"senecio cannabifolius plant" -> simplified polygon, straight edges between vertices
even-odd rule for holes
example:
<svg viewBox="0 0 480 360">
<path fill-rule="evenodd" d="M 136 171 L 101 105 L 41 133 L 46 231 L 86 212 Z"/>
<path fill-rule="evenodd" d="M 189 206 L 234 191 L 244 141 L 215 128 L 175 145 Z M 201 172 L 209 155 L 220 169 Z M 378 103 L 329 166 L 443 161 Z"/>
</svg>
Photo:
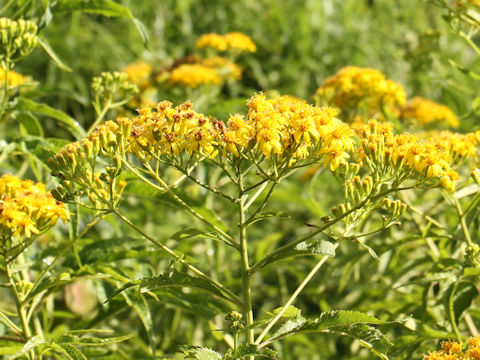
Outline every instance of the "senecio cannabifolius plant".
<svg viewBox="0 0 480 360">
<path fill-rule="evenodd" d="M 384 323 L 374 317 L 354 311 L 333 311 L 312 319 L 305 319 L 299 313 L 279 327 L 279 320 L 285 321 L 295 299 L 343 239 L 355 239 L 356 227 L 362 220 L 382 210 L 382 226 L 371 235 L 395 224 L 407 207 L 396 195 L 406 189 L 441 187 L 452 193 L 458 176 L 457 167 L 466 158 L 475 156 L 479 138 L 478 133 L 464 134 L 444 133 L 442 137 L 428 138 L 410 134 L 395 134 L 391 123 L 375 120 L 349 125 L 337 119 L 334 108 L 311 105 L 287 95 L 270 100 L 262 92 L 248 100 L 248 112 L 244 115 L 234 114 L 225 122 L 195 112 L 190 101 L 175 107 L 166 100 L 154 107 L 138 110 L 138 115 L 132 118 L 123 117 L 101 124 L 86 138 L 66 146 L 49 161 L 53 174 L 61 183 L 52 193 L 60 201 L 75 203 L 90 209 L 99 217 L 112 213 L 137 232 L 169 254 L 175 261 L 165 273 L 155 278 L 146 279 L 142 286 L 143 292 L 153 289 L 168 278 L 170 282 L 178 281 L 178 286 L 187 286 L 176 267 L 181 266 L 181 273 L 192 281 L 207 282 L 214 297 L 223 299 L 231 304 L 233 310 L 225 318 L 225 327 L 233 336 L 232 348 L 224 355 L 224 359 L 274 355 L 268 345 L 286 336 L 305 331 L 341 333 L 360 339 L 377 355 L 384 356 L 390 342 L 372 325 Z M 122 195 L 132 176 L 166 195 L 209 228 L 209 234 L 239 255 L 236 267 L 242 278 L 242 289 L 228 287 L 221 279 L 213 278 L 187 261 L 178 253 L 134 223 L 121 211 Z M 345 202 L 332 207 L 332 214 L 320 219 L 311 232 L 275 250 L 256 262 L 251 261 L 256 245 L 249 236 L 251 228 L 268 215 L 264 212 L 276 187 L 296 170 L 317 164 L 327 169 L 345 186 Z M 255 322 L 251 294 L 255 288 L 253 275 L 279 259 L 301 254 L 321 255 L 319 260 L 286 303 L 265 321 Z M 236 226 L 225 230 L 181 198 L 175 189 L 187 179 L 229 204 Z M 203 166 L 218 168 L 228 181 L 211 182 L 197 176 L 197 170 Z M 207 348 L 186 348 L 185 354 L 193 356 L 204 353 L 221 359 L 219 354 Z M 182 173 L 177 180 L 169 184 L 162 174 L 171 167 Z M 318 240 L 318 235 L 328 233 L 331 241 Z M 372 333 L 369 342 L 361 339 Z"/>
</svg>

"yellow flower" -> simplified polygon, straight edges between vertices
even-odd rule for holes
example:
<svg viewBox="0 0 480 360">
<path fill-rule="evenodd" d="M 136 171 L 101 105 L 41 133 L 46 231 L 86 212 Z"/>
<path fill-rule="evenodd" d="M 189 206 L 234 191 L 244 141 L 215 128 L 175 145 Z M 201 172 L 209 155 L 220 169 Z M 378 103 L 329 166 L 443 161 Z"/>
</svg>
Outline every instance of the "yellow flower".
<svg viewBox="0 0 480 360">
<path fill-rule="evenodd" d="M 16 87 L 28 81 L 28 79 L 22 75 L 14 71 L 10 70 L 8 73 L 8 82 L 11 87 Z M 0 69 L 0 85 L 4 83 L 5 79 L 5 72 L 1 67 Z"/>
<path fill-rule="evenodd" d="M 450 126 L 455 127 L 459 127 L 459 120 L 452 110 L 446 106 L 420 97 L 415 97 L 408 101 L 406 106 L 401 109 L 401 118 L 405 120 L 410 120 L 422 125 L 428 124 L 434 122 L 443 122 Z"/>
<path fill-rule="evenodd" d="M 181 85 L 190 87 L 195 88 L 202 84 L 220 84 L 221 80 L 214 69 L 203 65 L 197 64 L 183 64 L 173 70 L 170 74 L 169 79 L 169 83 L 172 85 Z"/>
<path fill-rule="evenodd" d="M 143 89 L 147 88 L 150 84 L 150 78 L 152 74 L 153 70 L 152 66 L 142 61 L 139 61 L 129 64 L 121 71 L 127 74 L 129 80 L 133 83 L 138 86 L 139 89 Z"/>
<path fill-rule="evenodd" d="M 55 224 L 60 219 L 65 223 L 70 216 L 69 211 L 65 208 L 64 204 L 59 202 L 54 199 L 50 192 L 47 192 L 44 185 L 40 183 L 36 184 L 29 180 L 23 180 L 11 175 L 5 175 L 0 178 L 0 236 L 4 237 L 17 236 L 24 236 L 27 238 L 44 231 Z"/>
<path fill-rule="evenodd" d="M 224 35 L 224 39 L 226 40 L 228 48 L 231 49 L 250 52 L 256 52 L 256 46 L 250 37 L 242 33 L 238 32 L 231 32 Z"/>
<path fill-rule="evenodd" d="M 389 111 L 393 111 L 397 105 L 403 105 L 406 100 L 406 95 L 402 86 L 396 83 L 391 80 L 387 80 L 381 72 L 375 69 L 350 66 L 340 69 L 335 75 L 325 79 L 322 86 L 318 88 L 316 94 L 319 101 L 338 108 L 345 112 L 350 113 L 354 117 L 355 114 L 364 110 L 373 115 L 381 112 L 384 108 Z"/>
<path fill-rule="evenodd" d="M 210 47 L 215 49 L 219 51 L 223 51 L 227 50 L 228 46 L 226 39 L 221 35 L 219 35 L 215 33 L 209 33 L 203 35 L 197 40 L 196 45 L 197 48 L 203 48 Z"/>
<path fill-rule="evenodd" d="M 238 65 L 224 57 L 215 56 L 201 60 L 201 64 L 207 67 L 214 69 L 217 73 L 218 76 L 224 80 L 227 79 L 232 78 L 237 80 L 242 78 L 242 68 Z"/>
<path fill-rule="evenodd" d="M 215 49 L 219 51 L 237 51 L 256 52 L 256 46 L 250 37 L 242 33 L 238 32 L 231 32 L 224 35 L 220 35 L 215 33 L 204 34 L 197 40 L 196 45 L 197 48 L 207 48 L 207 47 Z"/>
</svg>

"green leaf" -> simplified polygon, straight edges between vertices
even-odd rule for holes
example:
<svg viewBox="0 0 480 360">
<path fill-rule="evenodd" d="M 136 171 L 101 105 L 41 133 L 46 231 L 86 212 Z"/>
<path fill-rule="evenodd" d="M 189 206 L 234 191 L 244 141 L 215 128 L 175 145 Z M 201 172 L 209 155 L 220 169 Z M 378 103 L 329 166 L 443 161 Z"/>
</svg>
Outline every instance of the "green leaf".
<svg viewBox="0 0 480 360">
<path fill-rule="evenodd" d="M 179 271 L 175 269 L 169 269 L 163 274 L 158 276 L 142 279 L 139 291 L 142 293 L 149 291 L 153 291 L 160 288 L 167 287 L 185 287 L 196 288 L 204 290 L 219 296 L 223 297 L 223 294 L 207 280 L 202 278 L 196 277 Z"/>
<path fill-rule="evenodd" d="M 4 162 L 15 149 L 17 146 L 17 144 L 13 142 L 11 143 L 10 143 L 4 147 L 3 148 L 1 153 L 0 154 L 0 163 Z"/>
<path fill-rule="evenodd" d="M 53 13 L 65 12 L 80 11 L 110 17 L 125 17 L 131 20 L 138 32 L 144 44 L 148 46 L 148 36 L 143 23 L 132 15 L 131 11 L 126 7 L 111 0 L 58 0 L 58 4 L 51 9 Z"/>
<path fill-rule="evenodd" d="M 147 302 L 144 296 L 140 293 L 136 292 L 132 292 L 128 294 L 123 291 L 122 295 L 129 306 L 130 305 L 132 307 L 139 317 L 146 331 L 149 341 L 150 345 L 154 350 L 155 346 L 155 335 L 154 330 L 151 313 Z"/>
<path fill-rule="evenodd" d="M 85 134 L 85 132 L 78 122 L 62 111 L 51 107 L 48 104 L 38 103 L 30 99 L 21 97 L 16 100 L 14 107 L 16 111 L 25 111 L 34 113 L 49 117 L 58 120 L 60 125 L 64 127 L 77 139 L 82 138 Z"/>
<path fill-rule="evenodd" d="M 282 315 L 282 318 L 291 318 L 300 315 L 301 310 L 296 307 L 292 305 L 290 305 L 285 311 Z M 278 307 L 271 312 L 267 312 L 267 316 L 268 314 L 270 318 L 272 318 L 282 311 L 284 307 Z"/>
<path fill-rule="evenodd" d="M 222 359 L 219 353 L 211 349 L 203 347 L 193 347 L 191 348 L 187 348 L 183 349 L 184 355 L 184 359 L 206 360 L 220 360 Z"/>
<path fill-rule="evenodd" d="M 40 162 L 44 164 L 47 169 L 51 169 L 48 163 L 49 158 L 54 155 L 64 146 L 70 142 L 67 140 L 51 138 L 45 138 L 37 136 L 24 136 L 16 141 L 20 142 L 22 151 L 26 153 L 30 154 L 36 157 Z"/>
<path fill-rule="evenodd" d="M 281 326 L 269 341 L 273 341 L 284 337 L 306 332 L 320 332 L 335 333 L 351 337 L 360 340 L 362 344 L 378 356 L 387 359 L 385 354 L 392 345 L 388 339 L 378 330 L 370 326 L 372 324 L 377 325 L 390 323 L 378 319 L 370 315 L 357 311 L 338 310 L 324 313 L 317 317 L 307 318 L 300 316 L 290 320 Z"/>
<path fill-rule="evenodd" d="M 65 350 L 66 354 L 73 360 L 88 360 L 86 356 L 76 347 L 70 344 L 64 344 L 60 345 L 60 347 Z"/>
<path fill-rule="evenodd" d="M 463 312 L 468 309 L 471 305 L 474 299 L 479 295 L 479 291 L 473 283 L 467 282 L 456 282 L 451 284 L 447 290 L 444 295 L 443 301 L 446 313 L 451 324 L 455 328 L 458 321 Z"/>
<path fill-rule="evenodd" d="M 24 112 L 26 113 L 20 113 L 17 119 L 20 123 L 22 132 L 24 135 L 43 136 L 43 130 L 39 121 L 36 117 L 29 113 Z"/>
<path fill-rule="evenodd" d="M 270 349 L 266 348 L 262 349 L 258 349 L 258 346 L 253 344 L 243 344 L 238 347 L 234 350 L 230 349 L 224 356 L 223 360 L 238 360 L 243 359 L 248 356 L 256 356 L 257 358 L 272 359 L 276 359 L 276 352 Z"/>
<path fill-rule="evenodd" d="M 39 346 L 45 344 L 47 344 L 47 342 L 42 336 L 38 335 L 39 336 L 35 336 L 28 341 L 22 348 L 22 349 L 14 354 L 7 359 L 12 360 L 22 357 Z"/>
<path fill-rule="evenodd" d="M 198 229 L 192 228 L 187 228 L 189 229 L 184 229 L 179 231 L 175 233 L 170 237 L 172 240 L 176 240 L 178 241 L 197 236 L 206 234 L 206 232 Z"/>
<path fill-rule="evenodd" d="M 227 232 L 229 230 L 227 225 L 223 222 L 217 214 L 213 211 L 204 207 L 198 206 L 192 206 L 193 209 L 200 214 L 208 221 L 212 224 L 217 226 L 218 227 L 223 231 Z"/>
<path fill-rule="evenodd" d="M 298 256 L 317 255 L 322 255 L 327 256 L 334 257 L 337 244 L 324 240 L 320 239 L 318 240 L 310 240 L 299 243 L 295 247 L 291 249 L 287 249 L 277 254 L 262 265 L 264 267 L 271 264 L 279 261 L 285 259 Z"/>
<path fill-rule="evenodd" d="M 47 54 L 57 67 L 58 67 L 63 70 L 68 72 L 72 72 L 72 69 L 66 65 L 63 61 L 61 61 L 54 51 L 50 46 L 46 39 L 39 37 L 38 39 L 38 43 L 40 46 Z"/>
</svg>

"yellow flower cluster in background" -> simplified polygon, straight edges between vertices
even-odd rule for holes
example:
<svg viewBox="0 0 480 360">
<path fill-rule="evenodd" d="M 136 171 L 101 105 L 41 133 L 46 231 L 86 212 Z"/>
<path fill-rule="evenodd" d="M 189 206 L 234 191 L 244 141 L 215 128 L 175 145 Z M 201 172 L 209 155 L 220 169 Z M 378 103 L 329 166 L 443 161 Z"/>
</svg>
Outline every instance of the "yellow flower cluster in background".
<svg viewBox="0 0 480 360">
<path fill-rule="evenodd" d="M 141 91 L 151 85 L 151 78 L 153 71 L 153 67 L 149 64 L 142 61 L 137 61 L 127 65 L 122 71 L 127 74 L 129 80 L 137 86 Z"/>
<path fill-rule="evenodd" d="M 231 78 L 237 80 L 241 79 L 242 75 L 242 67 L 241 67 L 225 57 L 215 56 L 214 57 L 206 58 L 201 60 L 201 64 L 210 68 L 214 69 L 219 77 L 224 80 Z"/>
<path fill-rule="evenodd" d="M 403 105 L 406 101 L 406 94 L 404 88 L 400 85 L 391 80 L 386 79 L 385 75 L 375 69 L 349 66 L 343 68 L 334 75 L 325 79 L 323 85 L 317 89 L 316 95 L 318 101 L 338 108 L 342 111 L 357 113 L 363 111 L 370 113 L 377 113 L 383 109 L 393 111 L 395 107 Z"/>
<path fill-rule="evenodd" d="M 401 110 L 401 119 L 413 121 L 418 124 L 423 125 L 435 122 L 442 122 L 452 127 L 459 127 L 459 121 L 457 117 L 449 107 L 420 97 L 413 97 Z"/>
<path fill-rule="evenodd" d="M 11 175 L 3 175 L 0 179 L 0 236 L 4 238 L 23 235 L 27 238 L 40 233 L 52 226 L 60 219 L 65 223 L 71 215 L 63 203 L 56 201 L 51 194 L 45 190 L 45 185 L 41 183 L 34 184 L 31 180 L 23 180 Z"/>
<path fill-rule="evenodd" d="M 212 68 L 204 65 L 198 64 L 182 64 L 176 68 L 171 71 L 168 81 L 170 85 L 181 85 L 190 87 L 195 88 L 202 84 L 219 84 L 222 82 L 216 71 Z"/>
<path fill-rule="evenodd" d="M 480 360 L 480 337 L 469 338 L 468 345 L 470 346 L 463 352 L 463 344 L 459 342 L 449 341 L 444 341 L 441 345 L 442 349 L 438 351 L 429 353 L 428 355 L 424 355 L 424 360 Z"/>
<path fill-rule="evenodd" d="M 212 48 L 218 51 L 233 51 L 256 52 L 256 46 L 250 37 L 242 33 L 238 32 L 231 32 L 224 35 L 220 35 L 215 33 L 204 34 L 197 40 L 196 45 L 197 48 Z"/>
<path fill-rule="evenodd" d="M 8 73 L 8 82 L 11 87 L 16 87 L 26 82 L 27 82 L 27 78 L 20 74 L 14 71 L 10 70 Z M 5 71 L 0 66 L 0 85 L 5 83 Z"/>
</svg>

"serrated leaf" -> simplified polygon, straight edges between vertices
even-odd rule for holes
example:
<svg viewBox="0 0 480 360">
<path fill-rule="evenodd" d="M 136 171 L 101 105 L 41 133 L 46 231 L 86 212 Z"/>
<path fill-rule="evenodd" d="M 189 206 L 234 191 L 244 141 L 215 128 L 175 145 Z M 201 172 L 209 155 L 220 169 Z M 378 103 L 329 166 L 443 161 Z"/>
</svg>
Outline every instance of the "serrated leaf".
<svg viewBox="0 0 480 360">
<path fill-rule="evenodd" d="M 388 359 L 386 353 L 393 344 L 377 329 L 371 326 L 372 324 L 376 325 L 390 323 L 378 319 L 372 316 L 356 311 L 337 310 L 321 314 L 320 316 L 306 319 L 300 316 L 294 319 L 287 321 L 273 336 L 268 342 L 288 336 L 306 332 L 319 332 L 336 333 L 360 340 L 362 344 L 376 355 L 384 359 Z"/>
<path fill-rule="evenodd" d="M 335 257 L 335 252 L 337 245 L 335 243 L 321 239 L 317 240 L 310 240 L 297 244 L 294 248 L 290 249 L 280 252 L 273 257 L 269 259 L 269 261 L 262 264 L 262 268 L 266 266 L 281 260 L 289 258 L 298 256 L 317 255 L 322 255 L 331 257 Z"/>
<path fill-rule="evenodd" d="M 58 346 L 62 347 L 61 348 L 65 350 L 65 351 L 72 360 L 88 360 L 86 356 L 76 347 L 70 344 L 63 344 Z"/>
<path fill-rule="evenodd" d="M 257 358 L 270 359 L 276 359 L 276 352 L 273 350 L 267 348 L 259 349 L 257 345 L 251 344 L 245 344 L 238 346 L 235 350 L 231 350 L 226 353 L 223 360 L 239 360 L 243 359 L 248 356 L 256 356 Z"/>
<path fill-rule="evenodd" d="M 364 324 L 352 324 L 354 325 L 335 327 L 329 330 L 329 332 L 347 336 L 351 338 L 359 340 L 360 344 L 382 359 L 388 359 L 387 353 L 393 345 L 393 343 L 389 341 L 383 333 L 377 329 L 371 326 Z"/>
<path fill-rule="evenodd" d="M 339 331 L 352 325 L 361 324 L 374 324 L 372 325 L 388 324 L 389 322 L 380 320 L 370 315 L 358 311 L 338 310 L 324 313 L 317 317 L 305 318 L 301 316 L 297 316 L 296 318 L 289 320 L 279 328 L 270 340 L 276 340 L 288 336 L 304 332 L 330 332 L 335 330 L 335 327 Z"/>
<path fill-rule="evenodd" d="M 85 134 L 85 132 L 78 122 L 62 111 L 51 107 L 49 105 L 42 103 L 38 103 L 30 99 L 21 97 L 16 100 L 14 107 L 15 111 L 25 111 L 34 113 L 53 118 L 53 119 L 58 120 L 59 124 L 65 128 L 77 139 L 82 138 Z"/>
<path fill-rule="evenodd" d="M 211 349 L 203 347 L 192 347 L 190 348 L 185 348 L 183 349 L 184 355 L 184 359 L 206 360 L 220 360 L 222 359 L 219 353 Z"/>
<path fill-rule="evenodd" d="M 141 280 L 139 292 L 153 291 L 158 288 L 169 287 L 188 287 L 201 289 L 223 297 L 223 295 L 216 287 L 211 284 L 208 280 L 187 274 L 179 271 L 175 269 L 172 269 L 161 275 L 149 278 L 145 278 Z"/>
</svg>

